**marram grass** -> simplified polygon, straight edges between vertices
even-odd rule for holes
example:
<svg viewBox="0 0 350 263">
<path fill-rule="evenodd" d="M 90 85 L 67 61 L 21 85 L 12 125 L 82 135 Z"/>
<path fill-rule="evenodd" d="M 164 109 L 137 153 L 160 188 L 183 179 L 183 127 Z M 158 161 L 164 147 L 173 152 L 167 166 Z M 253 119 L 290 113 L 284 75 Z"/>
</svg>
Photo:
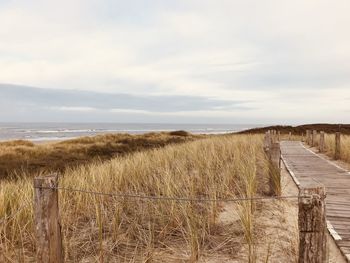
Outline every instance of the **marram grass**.
<svg viewBox="0 0 350 263">
<path fill-rule="evenodd" d="M 59 202 L 62 225 L 65 260 L 69 262 L 149 262 L 158 257 L 165 258 L 165 254 L 175 257 L 175 251 L 181 251 L 180 259 L 195 261 L 206 251 L 226 251 L 227 246 L 232 250 L 236 246 L 235 237 L 239 234 L 220 228 L 219 215 L 225 204 L 218 202 L 191 202 L 157 201 L 127 199 L 60 190 Z M 269 171 L 262 145 L 262 136 L 236 135 L 215 137 L 132 154 L 102 163 L 95 163 L 68 170 L 61 176 L 59 185 L 63 187 L 110 193 L 134 193 L 152 196 L 185 197 L 218 199 L 222 198 L 251 197 L 259 194 L 257 183 L 257 170 L 263 177 Z M 33 235 L 33 224 L 32 203 L 33 196 L 32 179 L 24 179 L 0 182 L 0 218 L 12 214 L 23 204 L 28 204 L 25 209 L 0 225 L 0 261 L 11 260 L 15 262 L 35 262 L 35 241 Z M 255 206 L 254 202 L 243 202 L 237 205 L 237 209 L 246 242 L 249 246 L 249 261 L 253 262 L 254 257 L 253 234 L 254 229 L 253 216 Z"/>
<path fill-rule="evenodd" d="M 340 159 L 346 162 L 350 163 L 350 136 L 348 135 L 341 135 L 341 144 Z M 335 155 L 335 135 L 333 134 L 325 134 L 325 152 L 329 157 L 333 158 Z"/>
</svg>

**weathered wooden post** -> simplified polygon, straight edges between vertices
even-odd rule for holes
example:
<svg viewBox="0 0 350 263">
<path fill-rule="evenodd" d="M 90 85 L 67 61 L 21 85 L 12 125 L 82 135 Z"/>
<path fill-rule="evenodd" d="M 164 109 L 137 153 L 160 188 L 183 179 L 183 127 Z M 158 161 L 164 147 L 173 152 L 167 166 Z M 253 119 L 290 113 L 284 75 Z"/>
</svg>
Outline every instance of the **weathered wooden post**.
<svg viewBox="0 0 350 263">
<path fill-rule="evenodd" d="M 312 130 L 309 130 L 309 143 L 308 143 L 310 147 L 312 144 Z"/>
<path fill-rule="evenodd" d="M 334 155 L 335 160 L 336 160 L 340 159 L 341 151 L 341 134 L 340 132 L 336 132 L 335 137 L 335 157 Z"/>
<path fill-rule="evenodd" d="M 308 143 L 308 132 L 306 129 L 305 136 L 305 141 L 307 145 Z"/>
<path fill-rule="evenodd" d="M 324 187 L 317 187 L 313 188 L 304 188 L 299 190 L 299 213 L 298 217 L 299 231 L 299 263 L 323 263 L 327 262 L 327 239 L 326 214 L 325 199 L 326 195 Z"/>
<path fill-rule="evenodd" d="M 310 145 L 311 139 L 311 131 L 310 130 L 306 130 L 306 142 L 309 146 Z"/>
<path fill-rule="evenodd" d="M 289 132 L 289 141 L 291 141 L 292 137 L 292 132 Z"/>
<path fill-rule="evenodd" d="M 280 143 L 278 142 L 274 142 L 276 143 L 272 143 L 272 144 L 269 151 L 270 166 L 269 177 L 269 181 L 271 194 L 275 196 L 280 196 L 281 194 L 281 169 L 280 171 L 281 165 L 281 154 Z"/>
<path fill-rule="evenodd" d="M 280 141 L 281 139 L 281 133 L 282 132 L 278 131 L 278 135 L 277 140 Z"/>
<path fill-rule="evenodd" d="M 274 139 L 274 132 L 275 131 L 271 130 L 270 135 L 270 142 L 269 147 L 271 148 L 272 143 L 273 145 Z"/>
<path fill-rule="evenodd" d="M 265 153 L 268 153 L 271 146 L 271 136 L 270 131 L 268 131 L 265 133 L 264 140 L 264 149 Z"/>
<path fill-rule="evenodd" d="M 277 130 L 274 130 L 274 142 L 275 144 L 278 140 L 277 135 Z"/>
<path fill-rule="evenodd" d="M 320 133 L 319 149 L 320 154 L 321 153 L 325 151 L 325 134 L 322 130 Z"/>
<path fill-rule="evenodd" d="M 312 147 L 316 146 L 317 134 L 317 130 L 313 130 L 312 135 L 312 140 L 311 145 Z"/>
<path fill-rule="evenodd" d="M 272 162 L 276 167 L 280 168 L 281 152 L 280 147 L 280 143 L 276 142 L 278 143 L 274 143 L 271 145 L 270 158 Z"/>
<path fill-rule="evenodd" d="M 274 141 L 274 130 L 272 130 L 270 131 L 271 139 L 271 143 L 275 142 Z"/>
<path fill-rule="evenodd" d="M 47 176 L 34 178 L 34 212 L 36 247 L 37 262 L 42 263 L 64 263 L 62 247 L 61 227 L 59 221 L 58 192 L 57 188 L 58 186 L 58 178 L 57 174 Z"/>
</svg>

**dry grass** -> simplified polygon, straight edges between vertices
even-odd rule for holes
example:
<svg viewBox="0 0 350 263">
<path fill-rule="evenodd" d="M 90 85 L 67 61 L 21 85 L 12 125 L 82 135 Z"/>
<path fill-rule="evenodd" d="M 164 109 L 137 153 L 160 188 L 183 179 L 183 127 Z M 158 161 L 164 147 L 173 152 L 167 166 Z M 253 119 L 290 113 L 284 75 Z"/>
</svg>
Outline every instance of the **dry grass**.
<svg viewBox="0 0 350 263">
<path fill-rule="evenodd" d="M 341 146 L 340 159 L 346 162 L 350 163 L 350 136 L 348 135 L 341 135 Z M 335 135 L 333 134 L 325 134 L 325 151 L 328 156 L 333 158 L 335 155 Z"/>
<path fill-rule="evenodd" d="M 187 142 L 204 136 L 197 136 L 181 131 L 168 133 L 151 133 L 142 135 L 116 134 L 102 135 L 91 137 L 83 137 L 58 143 L 34 144 L 28 141 L 19 140 L 0 143 L 0 179 L 9 177 L 16 178 L 22 175 L 33 175 L 42 172 L 59 171 L 63 172 L 68 167 L 74 167 L 89 163 L 95 160 L 107 160 L 119 156 L 142 150 L 163 147 L 170 144 Z"/>
<path fill-rule="evenodd" d="M 255 263 L 256 255 L 254 248 L 254 213 L 257 205 L 253 202 L 242 202 L 236 206 L 239 216 L 238 221 L 233 221 L 224 228 L 218 217 L 227 204 L 218 202 L 205 203 L 164 201 L 145 201 L 106 197 L 74 192 L 60 191 L 60 206 L 64 240 L 66 262 L 144 262 L 156 261 L 163 262 L 194 261 L 208 254 L 215 253 L 224 254 L 233 257 L 244 243 L 249 247 L 248 260 Z M 262 187 L 258 187 L 258 180 L 262 180 L 268 172 L 265 155 L 262 149 L 262 136 L 238 135 L 215 137 L 177 145 L 171 145 L 161 149 L 139 152 L 102 163 L 93 163 L 73 169 L 69 169 L 60 177 L 60 186 L 103 192 L 137 193 L 145 195 L 220 199 L 218 198 L 249 197 L 262 194 Z M 24 203 L 30 204 L 13 219 L 0 224 L 0 255 L 3 255 L 2 261 L 17 262 L 33 262 L 35 247 L 33 236 L 33 223 L 31 203 L 33 193 L 31 179 L 25 178 L 15 181 L 0 181 L 0 218 L 13 213 Z"/>
</svg>

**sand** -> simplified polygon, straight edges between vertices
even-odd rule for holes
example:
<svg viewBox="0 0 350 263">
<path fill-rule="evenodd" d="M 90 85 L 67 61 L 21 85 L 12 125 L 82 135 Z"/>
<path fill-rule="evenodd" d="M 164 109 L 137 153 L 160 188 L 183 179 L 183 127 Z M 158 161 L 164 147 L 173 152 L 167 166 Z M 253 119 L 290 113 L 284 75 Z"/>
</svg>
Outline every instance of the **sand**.
<svg viewBox="0 0 350 263">
<path fill-rule="evenodd" d="M 297 262 L 298 258 L 298 204 L 297 199 L 289 199 L 287 200 L 265 201 L 258 205 L 258 210 L 255 215 L 256 253 L 256 262 L 284 263 L 288 262 Z M 248 251 L 246 245 L 242 245 L 238 253 L 230 257 L 219 255 L 213 255 L 208 257 L 204 257 L 198 262 L 217 263 L 221 262 L 228 263 L 248 262 Z M 292 179 L 285 166 L 282 164 L 282 195 L 287 196 L 298 196 L 298 188 Z M 346 261 L 332 238 L 328 233 L 328 255 L 330 263 L 346 263 Z M 220 218 L 222 223 L 228 225 L 234 223 L 239 224 L 235 206 L 231 204 L 225 206 Z"/>
</svg>

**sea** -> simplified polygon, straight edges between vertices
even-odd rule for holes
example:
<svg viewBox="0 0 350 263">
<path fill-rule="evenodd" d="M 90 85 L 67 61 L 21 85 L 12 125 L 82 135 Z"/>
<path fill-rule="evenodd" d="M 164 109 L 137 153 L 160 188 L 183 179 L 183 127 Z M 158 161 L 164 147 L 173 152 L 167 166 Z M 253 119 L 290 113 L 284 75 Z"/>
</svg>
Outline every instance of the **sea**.
<svg viewBox="0 0 350 263">
<path fill-rule="evenodd" d="M 261 126 L 262 125 L 246 124 L 177 124 L 143 123 L 0 123 L 0 141 L 15 140 L 21 139 L 35 142 L 39 142 L 61 140 L 71 139 L 83 136 L 92 136 L 100 134 L 113 133 L 118 133 L 141 134 L 152 132 L 183 130 L 196 134 L 221 134 L 241 131 L 247 129 Z"/>
</svg>

